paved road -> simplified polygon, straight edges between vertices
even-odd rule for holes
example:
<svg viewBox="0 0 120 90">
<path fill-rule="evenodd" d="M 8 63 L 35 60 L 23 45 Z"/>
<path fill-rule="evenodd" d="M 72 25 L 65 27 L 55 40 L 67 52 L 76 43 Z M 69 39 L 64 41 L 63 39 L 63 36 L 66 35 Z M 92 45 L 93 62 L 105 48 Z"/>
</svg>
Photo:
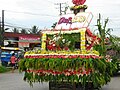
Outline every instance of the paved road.
<svg viewBox="0 0 120 90">
<path fill-rule="evenodd" d="M 36 83 L 35 82 L 34 87 L 30 87 L 28 83 L 22 80 L 23 76 L 23 73 L 19 73 L 18 71 L 15 71 L 15 73 L 7 72 L 9 73 L 0 74 L 0 90 L 49 90 L 49 86 L 48 83 L 38 84 L 40 83 Z M 119 76 L 113 77 L 111 81 L 108 85 L 103 86 L 102 90 L 120 90 L 120 74 Z"/>
</svg>

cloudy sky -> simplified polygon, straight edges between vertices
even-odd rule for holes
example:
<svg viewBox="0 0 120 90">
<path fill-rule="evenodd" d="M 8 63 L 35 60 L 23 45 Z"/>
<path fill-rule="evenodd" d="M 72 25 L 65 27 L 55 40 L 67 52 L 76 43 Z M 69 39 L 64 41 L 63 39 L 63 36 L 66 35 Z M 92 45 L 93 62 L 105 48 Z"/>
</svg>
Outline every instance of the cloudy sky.
<svg viewBox="0 0 120 90">
<path fill-rule="evenodd" d="M 72 0 L 0 0 L 0 9 L 2 13 L 2 10 L 5 10 L 5 24 L 10 26 L 17 27 L 21 27 L 30 28 L 34 25 L 35 25 L 42 29 L 46 28 L 50 28 L 54 22 L 58 21 L 59 17 L 59 5 L 56 4 L 59 3 L 67 3 L 67 5 L 72 6 Z M 102 17 L 102 20 L 109 18 L 109 22 L 108 26 L 109 28 L 113 28 L 113 34 L 119 36 L 120 32 L 120 13 L 119 8 L 120 10 L 120 1 L 118 0 L 86 0 L 85 4 L 88 5 L 88 8 L 86 12 L 92 12 L 94 16 L 94 17 L 91 24 L 90 23 L 90 27 L 92 27 L 92 29 L 95 29 L 94 26 L 96 23 L 96 19 L 98 18 L 98 14 L 101 13 Z M 62 4 L 63 8 L 66 4 Z M 1 12 L 0 14 L 1 16 Z"/>
</svg>

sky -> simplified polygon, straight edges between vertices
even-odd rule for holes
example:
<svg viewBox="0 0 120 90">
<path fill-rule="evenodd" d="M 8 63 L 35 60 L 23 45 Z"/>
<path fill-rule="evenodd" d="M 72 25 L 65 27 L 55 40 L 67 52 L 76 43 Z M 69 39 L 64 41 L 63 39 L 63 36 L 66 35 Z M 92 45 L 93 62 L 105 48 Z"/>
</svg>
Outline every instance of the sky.
<svg viewBox="0 0 120 90">
<path fill-rule="evenodd" d="M 5 25 L 11 26 L 12 27 L 29 28 L 30 28 L 35 25 L 39 27 L 39 29 L 43 29 L 50 28 L 53 24 L 53 23 L 58 21 L 59 19 L 59 3 L 65 3 L 67 4 L 62 4 L 62 7 L 66 6 L 64 5 L 73 6 L 72 1 L 73 0 L 0 0 L 0 12 L 1 10 L 0 17 L 1 17 L 2 10 L 5 10 L 4 14 L 5 18 Z M 92 21 L 90 25 L 90 28 L 94 30 L 97 20 L 99 12 L 100 13 L 102 17 L 102 21 L 103 21 L 107 18 L 109 18 L 108 28 L 113 28 L 112 34 L 119 36 L 120 32 L 120 0 L 115 0 L 113 3 L 113 0 L 86 0 L 85 4 L 89 7 L 88 8 L 86 11 L 87 12 L 92 12 L 94 16 Z M 61 9 L 64 10 L 64 8 Z"/>
</svg>

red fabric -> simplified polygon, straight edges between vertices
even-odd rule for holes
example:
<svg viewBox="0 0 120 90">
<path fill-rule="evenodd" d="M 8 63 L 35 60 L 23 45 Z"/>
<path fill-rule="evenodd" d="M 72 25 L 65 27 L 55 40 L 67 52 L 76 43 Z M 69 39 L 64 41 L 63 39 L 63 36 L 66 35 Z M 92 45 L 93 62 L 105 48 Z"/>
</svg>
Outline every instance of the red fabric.
<svg viewBox="0 0 120 90">
<path fill-rule="evenodd" d="M 86 0 L 72 0 L 73 4 L 78 5 L 76 6 L 80 5 L 83 5 L 84 4 Z"/>
<path fill-rule="evenodd" d="M 89 37 L 92 37 L 92 40 L 90 45 L 85 48 L 88 50 L 89 50 L 93 47 L 94 43 L 94 41 L 95 41 L 97 37 L 91 33 L 93 32 L 89 31 L 91 30 L 87 28 L 86 32 Z"/>
</svg>

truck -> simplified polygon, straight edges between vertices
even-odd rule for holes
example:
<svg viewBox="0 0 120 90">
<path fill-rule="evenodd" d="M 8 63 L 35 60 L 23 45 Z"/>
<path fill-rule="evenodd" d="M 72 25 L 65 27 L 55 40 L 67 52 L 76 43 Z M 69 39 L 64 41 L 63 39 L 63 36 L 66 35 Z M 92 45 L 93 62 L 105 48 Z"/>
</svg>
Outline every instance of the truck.
<svg viewBox="0 0 120 90">
<path fill-rule="evenodd" d="M 73 0 L 75 6 L 71 7 L 71 10 L 73 10 L 73 13 L 71 13 L 64 15 L 60 16 L 60 18 L 55 28 L 51 30 L 43 30 L 41 34 L 41 49 L 39 50 L 31 50 L 26 52 L 23 59 L 19 62 L 20 68 L 19 66 L 20 71 L 25 72 L 24 75 L 24 80 L 28 82 L 31 85 L 36 82 L 49 82 L 49 90 L 90 90 L 99 89 L 104 85 L 110 82 L 111 78 L 112 72 L 114 69 L 114 65 L 105 58 L 101 52 L 98 52 L 103 50 L 104 53 L 104 49 L 103 42 L 101 45 L 101 41 L 104 41 L 104 39 L 102 40 L 92 33 L 90 29 L 88 27 L 90 23 L 93 16 L 91 12 L 85 12 L 85 9 L 87 9 L 87 5 L 78 5 L 84 2 L 83 1 L 85 2 L 85 0 Z"/>
</svg>

